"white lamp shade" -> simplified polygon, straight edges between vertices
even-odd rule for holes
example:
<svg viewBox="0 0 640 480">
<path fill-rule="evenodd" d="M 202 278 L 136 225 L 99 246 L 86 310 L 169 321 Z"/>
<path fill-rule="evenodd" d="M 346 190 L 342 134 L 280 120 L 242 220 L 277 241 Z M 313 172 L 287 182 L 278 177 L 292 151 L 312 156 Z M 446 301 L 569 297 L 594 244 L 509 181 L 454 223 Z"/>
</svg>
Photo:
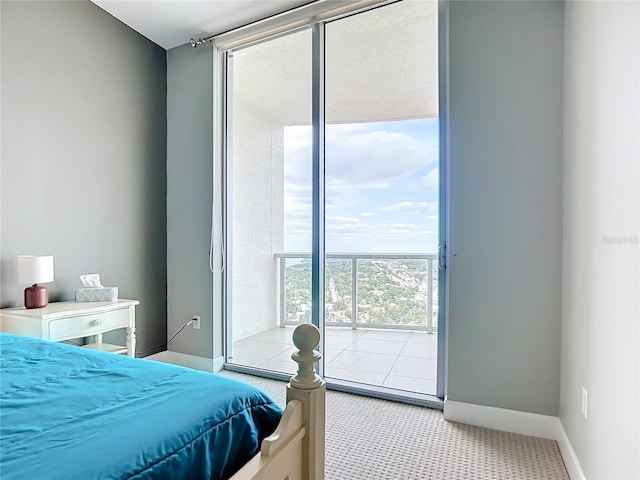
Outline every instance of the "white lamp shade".
<svg viewBox="0 0 640 480">
<path fill-rule="evenodd" d="M 54 282 L 54 269 L 53 256 L 43 256 L 21 255 L 17 257 L 17 274 L 19 283 L 34 284 Z"/>
</svg>

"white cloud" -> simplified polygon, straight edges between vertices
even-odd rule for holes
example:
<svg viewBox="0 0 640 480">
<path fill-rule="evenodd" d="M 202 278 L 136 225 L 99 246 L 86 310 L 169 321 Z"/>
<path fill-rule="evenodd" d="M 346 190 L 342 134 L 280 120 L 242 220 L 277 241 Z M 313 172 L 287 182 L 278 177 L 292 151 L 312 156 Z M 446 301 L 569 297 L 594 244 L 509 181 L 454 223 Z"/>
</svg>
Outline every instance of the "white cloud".
<svg viewBox="0 0 640 480">
<path fill-rule="evenodd" d="M 424 202 L 408 201 L 404 201 L 385 207 L 383 207 L 379 210 L 396 213 L 430 213 L 435 210 L 437 213 L 437 202 Z"/>
<path fill-rule="evenodd" d="M 421 178 L 424 186 L 431 189 L 438 189 L 439 185 L 439 168 L 437 167 L 432 169 L 429 173 Z"/>
<path fill-rule="evenodd" d="M 438 227 L 432 222 L 438 218 L 438 202 L 414 201 L 435 198 L 423 195 L 425 190 L 438 189 L 438 138 L 413 132 L 417 129 L 403 130 L 399 121 L 399 128 L 388 123 L 327 126 L 326 135 L 327 145 L 325 181 L 325 204 L 327 249 L 335 251 L 407 251 L 418 252 L 433 251 L 437 246 L 437 233 L 427 229 Z M 285 244 L 297 250 L 310 250 L 311 220 L 311 127 L 288 127 L 284 128 L 285 156 L 284 172 L 285 192 Z M 404 181 L 405 177 L 416 173 L 410 184 Z"/>
<path fill-rule="evenodd" d="M 326 130 L 326 184 L 368 185 L 372 188 L 389 188 L 387 180 L 404 176 L 436 163 L 438 159 L 438 139 L 414 136 L 401 132 L 386 131 L 384 124 L 369 123 L 371 124 L 329 125 Z M 309 186 L 311 177 L 311 127 L 286 127 L 283 132 L 287 158 L 285 168 L 288 182 L 304 181 Z"/>
<path fill-rule="evenodd" d="M 351 224 L 358 223 L 361 221 L 358 219 L 353 217 L 335 216 L 326 216 L 326 222 L 327 224 L 332 223 L 343 223 Z"/>
<path fill-rule="evenodd" d="M 405 223 L 402 223 L 398 224 L 392 224 L 391 227 L 396 228 L 415 228 L 416 226 L 415 224 Z"/>
<path fill-rule="evenodd" d="M 301 195 L 291 194 L 285 193 L 284 198 L 284 207 L 286 214 L 293 212 L 308 212 L 308 215 L 311 215 L 312 209 L 311 199 L 306 195 Z"/>
<path fill-rule="evenodd" d="M 284 143 L 287 147 L 293 149 L 306 149 L 311 153 L 312 137 L 312 128 L 309 126 L 289 126 L 284 129 Z"/>
<path fill-rule="evenodd" d="M 335 178 L 326 178 L 325 181 L 327 191 L 331 190 L 335 191 L 348 190 L 352 190 L 356 188 L 360 190 L 385 190 L 391 188 L 391 184 L 388 182 L 378 182 L 365 184 L 361 184 L 354 187 L 354 185 L 345 183 L 343 180 Z"/>
<path fill-rule="evenodd" d="M 326 131 L 326 178 L 333 182 L 353 184 L 366 184 L 408 175 L 437 161 L 437 139 L 430 139 L 415 137 L 402 132 L 392 132 L 385 130 L 373 130 L 377 127 L 375 124 L 349 125 L 329 126 Z"/>
</svg>

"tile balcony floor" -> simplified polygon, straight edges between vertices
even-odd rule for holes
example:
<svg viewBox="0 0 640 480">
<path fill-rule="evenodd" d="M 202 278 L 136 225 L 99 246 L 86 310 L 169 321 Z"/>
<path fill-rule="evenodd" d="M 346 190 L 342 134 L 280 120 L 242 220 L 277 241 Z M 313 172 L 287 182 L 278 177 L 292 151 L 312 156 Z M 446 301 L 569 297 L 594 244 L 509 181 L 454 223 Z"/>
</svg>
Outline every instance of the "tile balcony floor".
<svg viewBox="0 0 640 480">
<path fill-rule="evenodd" d="M 349 328 L 327 327 L 325 338 L 325 377 L 393 388 L 413 392 L 435 395 L 436 385 L 437 334 L 429 334 L 425 332 L 378 329 L 361 329 L 353 330 Z M 231 363 L 294 374 L 296 367 L 291 359 L 291 355 L 295 349 L 292 345 L 292 334 L 294 327 L 276 327 L 234 343 Z"/>
</svg>

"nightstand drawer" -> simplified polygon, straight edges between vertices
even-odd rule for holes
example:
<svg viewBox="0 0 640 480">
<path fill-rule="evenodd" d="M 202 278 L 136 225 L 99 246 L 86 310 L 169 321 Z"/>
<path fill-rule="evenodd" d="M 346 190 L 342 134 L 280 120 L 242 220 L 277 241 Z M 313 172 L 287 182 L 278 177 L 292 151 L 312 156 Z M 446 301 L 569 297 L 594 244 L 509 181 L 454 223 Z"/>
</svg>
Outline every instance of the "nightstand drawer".
<svg viewBox="0 0 640 480">
<path fill-rule="evenodd" d="M 66 339 L 93 335 L 119 328 L 127 327 L 129 324 L 129 309 L 121 309 L 115 311 L 92 314 L 81 316 L 70 317 L 62 319 L 54 320 L 50 321 L 50 340 L 55 341 Z"/>
</svg>

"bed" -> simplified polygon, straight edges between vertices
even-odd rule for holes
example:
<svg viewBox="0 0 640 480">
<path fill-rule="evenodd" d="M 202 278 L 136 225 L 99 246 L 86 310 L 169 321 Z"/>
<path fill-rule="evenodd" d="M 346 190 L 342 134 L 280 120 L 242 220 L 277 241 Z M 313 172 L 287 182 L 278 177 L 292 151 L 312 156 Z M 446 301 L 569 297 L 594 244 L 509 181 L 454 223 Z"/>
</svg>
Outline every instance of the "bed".
<svg viewBox="0 0 640 480">
<path fill-rule="evenodd" d="M 312 369 L 320 355 L 313 349 L 318 345 L 319 333 L 313 325 L 305 324 L 294 330 L 294 343 L 299 349 L 292 357 L 299 363 L 298 372 L 287 385 L 287 404 L 283 412 L 268 396 L 252 386 L 216 375 L 152 361 L 87 350 L 75 346 L 0 333 L 1 386 L 0 399 L 0 476 L 3 480 L 24 479 L 232 479 L 322 479 L 324 470 L 324 411 L 325 385 Z"/>
</svg>

